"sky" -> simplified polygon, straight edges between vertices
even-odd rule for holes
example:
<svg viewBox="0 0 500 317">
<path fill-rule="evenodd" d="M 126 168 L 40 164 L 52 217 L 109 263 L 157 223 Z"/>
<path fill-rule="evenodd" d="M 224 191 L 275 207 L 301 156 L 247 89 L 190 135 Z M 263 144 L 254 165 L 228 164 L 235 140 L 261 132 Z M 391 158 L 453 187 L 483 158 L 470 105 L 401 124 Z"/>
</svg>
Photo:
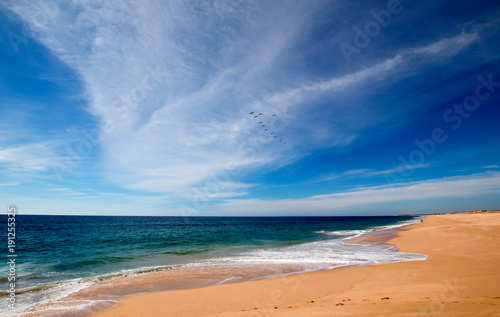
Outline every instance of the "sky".
<svg viewBox="0 0 500 317">
<path fill-rule="evenodd" d="M 153 1 L 5 0 L 0 3 L 0 199 L 5 209 L 14 204 L 24 214 L 202 216 L 342 216 L 415 214 L 500 208 L 500 3 L 496 1 L 407 0 L 269 1 Z"/>
</svg>

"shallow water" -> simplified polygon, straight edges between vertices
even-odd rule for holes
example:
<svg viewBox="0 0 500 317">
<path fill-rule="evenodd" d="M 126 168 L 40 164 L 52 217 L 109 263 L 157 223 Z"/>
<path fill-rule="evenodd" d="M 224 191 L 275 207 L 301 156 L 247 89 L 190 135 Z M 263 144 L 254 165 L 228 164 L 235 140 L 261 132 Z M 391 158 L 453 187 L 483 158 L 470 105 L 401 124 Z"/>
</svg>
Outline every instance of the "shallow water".
<svg viewBox="0 0 500 317">
<path fill-rule="evenodd" d="M 415 217 L 247 217 L 205 217 L 193 218 L 171 217 L 98 217 L 76 216 L 21 216 L 17 217 L 17 250 L 18 258 L 17 275 L 17 313 L 26 309 L 39 311 L 44 310 L 48 315 L 65 314 L 65 309 L 55 311 L 53 306 L 79 307 L 81 315 L 113 305 L 116 299 L 127 294 L 156 290 L 187 288 L 264 278 L 294 273 L 328 269 L 343 266 L 364 265 L 426 259 L 421 255 L 402 253 L 392 246 L 384 244 L 348 244 L 346 239 L 371 233 L 375 230 L 392 228 L 418 221 Z M 6 307 L 0 307 L 0 315 L 15 313 Z M 2 276 L 6 276 L 8 266 L 1 266 Z M 2 280 L 2 290 L 6 289 L 7 282 Z M 155 270 L 161 273 L 146 274 Z"/>
</svg>

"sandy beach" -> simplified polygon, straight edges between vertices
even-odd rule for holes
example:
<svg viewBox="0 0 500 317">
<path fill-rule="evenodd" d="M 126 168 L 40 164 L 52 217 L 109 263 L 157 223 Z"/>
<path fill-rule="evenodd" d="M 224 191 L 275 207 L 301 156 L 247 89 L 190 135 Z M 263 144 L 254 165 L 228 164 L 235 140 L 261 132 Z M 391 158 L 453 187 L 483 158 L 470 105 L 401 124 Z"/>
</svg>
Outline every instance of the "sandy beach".
<svg viewBox="0 0 500 317">
<path fill-rule="evenodd" d="M 424 316 L 428 315 L 451 316 L 500 316 L 500 212 L 466 213 L 427 216 L 424 222 L 406 227 L 387 243 L 395 245 L 402 251 L 429 255 L 427 260 L 368 266 L 336 268 L 332 270 L 293 275 L 265 280 L 228 284 L 192 289 L 156 292 L 133 295 L 122 298 L 117 305 L 92 315 L 101 317 L 124 316 L 369 316 Z"/>
</svg>

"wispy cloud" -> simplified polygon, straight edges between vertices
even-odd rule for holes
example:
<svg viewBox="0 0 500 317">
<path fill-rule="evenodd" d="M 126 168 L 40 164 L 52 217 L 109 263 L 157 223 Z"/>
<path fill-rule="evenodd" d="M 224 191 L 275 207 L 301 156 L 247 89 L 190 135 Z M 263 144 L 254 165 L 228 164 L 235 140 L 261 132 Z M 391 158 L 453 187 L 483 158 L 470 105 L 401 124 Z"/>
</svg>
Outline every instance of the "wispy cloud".
<svg viewBox="0 0 500 317">
<path fill-rule="evenodd" d="M 333 173 L 319 177 L 309 181 L 304 182 L 308 184 L 330 181 L 345 178 L 367 178 L 386 175 L 394 173 L 399 173 L 402 171 L 408 171 L 416 169 L 425 168 L 431 166 L 430 162 L 424 164 L 408 165 L 404 165 L 388 169 L 383 170 L 367 169 L 363 169 L 349 170 L 338 173 Z"/>
<path fill-rule="evenodd" d="M 369 81 L 378 80 L 382 80 L 388 76 L 392 76 L 396 74 L 398 78 L 405 77 L 412 63 L 416 62 L 416 60 L 424 58 L 427 63 L 430 63 L 429 57 L 434 57 L 445 58 L 454 56 L 457 52 L 471 44 L 478 39 L 477 33 L 463 33 L 450 38 L 444 38 L 436 42 L 420 47 L 404 49 L 396 53 L 394 57 L 382 61 L 358 71 L 329 79 L 324 81 L 316 82 L 276 94 L 271 97 L 263 103 L 276 106 L 285 104 L 287 105 L 300 104 L 307 100 L 315 97 L 319 94 L 330 93 L 334 93 L 340 90 L 351 89 L 370 86 Z"/>
<path fill-rule="evenodd" d="M 462 34 L 452 37 L 448 38 L 444 38 L 438 41 L 425 46 L 410 49 L 406 52 L 410 54 L 429 56 L 445 57 L 454 55 L 460 50 L 468 46 L 475 41 L 478 40 L 478 34 L 474 32 L 475 33 L 468 33 L 462 32 Z"/>
<path fill-rule="evenodd" d="M 1 183 L 0 186 L 17 186 L 20 184 L 18 183 Z"/>
<path fill-rule="evenodd" d="M 488 166 L 484 166 L 483 169 L 496 169 L 500 168 L 500 166 L 498 165 L 486 165 Z"/>
<path fill-rule="evenodd" d="M 270 214 L 303 214 L 306 209 L 310 215 L 317 215 L 335 211 L 345 208 L 385 203 L 389 204 L 397 202 L 412 202 L 440 198 L 448 198 L 453 197 L 458 198 L 500 193 L 500 172 L 487 172 L 465 176 L 457 176 L 403 184 L 391 187 L 387 186 L 380 186 L 368 187 L 345 192 L 313 196 L 302 199 L 290 199 L 268 200 L 249 199 L 229 200 L 224 204 L 217 206 L 217 210 L 224 214 L 230 214 L 230 210 L 237 210 L 243 214 L 254 214 L 259 213 L 263 215 Z"/>
<path fill-rule="evenodd" d="M 85 82 L 90 103 L 89 111 L 97 117 L 101 125 L 101 139 L 105 156 L 102 164 L 111 179 L 129 188 L 156 191 L 177 191 L 186 186 L 199 184 L 213 174 L 240 167 L 254 167 L 272 163 L 284 151 L 275 145 L 269 147 L 270 139 L 260 143 L 264 149 L 258 156 L 249 159 L 245 152 L 249 141 L 255 141 L 254 123 L 242 116 L 249 104 L 247 97 L 257 91 L 255 77 L 265 77 L 273 63 L 295 38 L 297 32 L 310 18 L 316 7 L 304 2 L 296 4 L 303 10 L 296 10 L 270 11 L 260 5 L 243 4 L 230 7 L 204 7 L 202 13 L 193 5 L 181 2 L 171 2 L 164 7 L 153 1 L 139 4 L 127 1 L 111 5 L 75 1 L 60 8 L 48 23 L 37 30 L 38 39 L 79 73 Z M 30 22 L 36 7 L 12 1 L 9 7 Z M 150 90 L 144 88 L 153 84 L 155 80 L 161 84 Z M 105 129 L 110 124 L 114 129 Z"/>
<path fill-rule="evenodd" d="M 432 57 L 446 58 L 452 56 L 472 43 L 478 37 L 473 33 L 465 33 L 422 46 L 402 49 L 389 58 L 348 73 L 335 75 L 325 80 L 293 79 L 280 82 L 275 80 L 275 73 L 284 72 L 283 78 L 293 78 L 293 72 L 280 68 L 279 63 L 284 56 L 288 57 L 298 41 L 313 23 L 316 14 L 321 8 L 321 2 L 297 1 L 292 7 L 286 2 L 267 3 L 241 2 L 232 4 L 171 1 L 164 3 L 153 1 L 140 2 L 122 1 L 118 3 L 75 1 L 59 6 L 45 25 L 36 25 L 31 18 L 38 8 L 23 2 L 9 1 L 9 7 L 31 24 L 39 41 L 75 70 L 83 80 L 89 101 L 88 110 L 99 122 L 102 159 L 100 166 L 108 179 L 124 187 L 140 191 L 177 193 L 181 197 L 192 187 L 197 188 L 223 172 L 229 176 L 230 189 L 219 191 L 218 198 L 245 195 L 248 185 L 238 181 L 238 176 L 259 169 L 277 168 L 307 155 L 309 149 L 348 146 L 358 137 L 360 125 L 369 125 L 373 121 L 360 110 L 357 116 L 346 128 L 341 117 L 319 125 L 313 118 L 305 115 L 310 109 L 308 102 L 321 97 L 335 98 L 336 94 L 351 90 L 360 94 L 360 87 L 366 90 L 389 77 L 396 79 L 411 75 L 409 64 L 417 61 L 423 65 L 434 62 Z M 279 133 L 288 141 L 285 147 L 261 132 L 247 112 L 262 111 L 264 120 L 271 120 L 271 114 L 277 112 L 281 118 Z M 4 161 L 14 168 L 45 171 L 50 159 L 36 159 L 28 149 L 11 149 L 20 162 L 3 153 Z M 358 176 L 378 175 L 376 171 L 357 171 Z"/>
<path fill-rule="evenodd" d="M 45 171 L 50 168 L 50 167 L 57 158 L 52 147 L 47 142 L 42 142 L 40 143 L 35 143 L 4 148 L 0 148 L 0 163 L 7 167 L 7 170 L 15 172 L 40 172 Z"/>
</svg>

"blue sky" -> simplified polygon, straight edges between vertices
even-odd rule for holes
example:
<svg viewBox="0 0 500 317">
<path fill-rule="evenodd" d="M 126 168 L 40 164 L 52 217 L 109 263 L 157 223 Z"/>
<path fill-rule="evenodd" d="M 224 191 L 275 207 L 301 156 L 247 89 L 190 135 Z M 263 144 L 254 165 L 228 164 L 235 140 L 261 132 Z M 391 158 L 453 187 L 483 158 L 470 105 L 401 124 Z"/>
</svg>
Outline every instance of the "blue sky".
<svg viewBox="0 0 500 317">
<path fill-rule="evenodd" d="M 222 216 L 243 215 L 382 215 L 500 208 L 500 4 L 496 1 L 239 1 L 22 1 L 6 0 L 0 6 L 0 197 L 6 207 L 15 204 L 22 213 L 36 214 Z"/>
</svg>

